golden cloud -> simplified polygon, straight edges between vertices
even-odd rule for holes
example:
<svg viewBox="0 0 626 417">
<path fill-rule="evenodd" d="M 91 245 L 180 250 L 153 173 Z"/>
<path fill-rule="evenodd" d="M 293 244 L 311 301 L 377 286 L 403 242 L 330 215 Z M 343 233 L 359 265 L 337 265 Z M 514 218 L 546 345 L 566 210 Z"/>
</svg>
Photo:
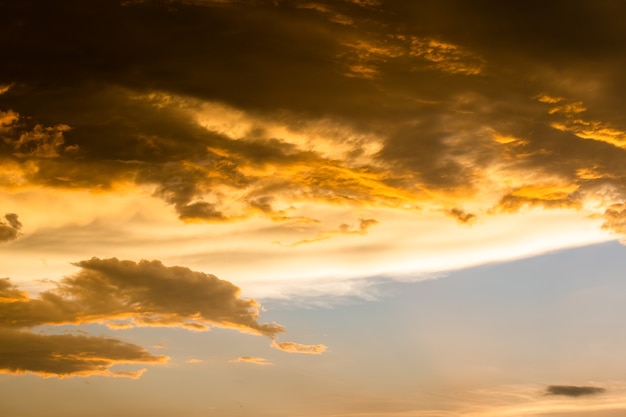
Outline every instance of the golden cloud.
<svg viewBox="0 0 626 417">
<path fill-rule="evenodd" d="M 442 71 L 454 74 L 475 75 L 479 74 L 483 71 L 485 64 L 483 59 L 468 51 L 460 46 L 434 39 L 412 37 L 410 43 L 410 54 L 413 56 L 421 57 L 430 62 L 436 68 Z"/>
<path fill-rule="evenodd" d="M 314 237 L 297 241 L 290 244 L 284 245 L 280 242 L 276 242 L 284 246 L 294 247 L 299 245 L 319 242 L 330 238 L 337 235 L 363 235 L 367 234 L 369 228 L 379 223 L 376 219 L 359 219 L 359 224 L 357 228 L 345 223 L 341 224 L 338 229 L 322 231 L 320 232 Z"/>
<path fill-rule="evenodd" d="M 588 109 L 584 106 L 582 101 L 567 101 L 562 98 L 556 98 L 544 95 L 537 99 L 544 103 L 555 105 L 547 112 L 551 115 L 559 115 L 560 119 L 551 123 L 551 126 L 557 130 L 571 132 L 580 138 L 604 142 L 620 148 L 626 148 L 626 132 L 620 129 L 613 127 L 606 123 L 598 120 L 591 120 L 581 117 Z"/>
<path fill-rule="evenodd" d="M 47 20 L 29 4 L 7 10 L 6 19 L 17 18 L 24 22 L 10 36 L 39 42 L 6 44 L 6 53 L 12 64 L 0 67 L 0 189 L 13 204 L 7 211 L 40 204 L 23 196 L 33 190 L 41 196 L 63 190 L 94 194 L 153 196 L 160 198 L 185 223 L 229 223 L 268 219 L 281 224 L 258 229 L 258 240 L 298 245 L 301 252 L 321 246 L 299 244 L 323 241 L 341 256 L 340 236 L 349 235 L 368 241 L 376 231 L 395 244 L 365 244 L 399 253 L 396 263 L 411 263 L 402 244 L 403 228 L 387 219 L 404 218 L 413 225 L 435 211 L 467 225 L 478 216 L 488 224 L 491 215 L 516 212 L 521 208 L 582 210 L 582 216 L 609 213 L 626 198 L 623 146 L 626 130 L 617 105 L 623 96 L 610 74 L 621 74 L 621 62 L 608 52 L 602 64 L 614 65 L 611 70 L 590 72 L 557 59 L 579 56 L 583 47 L 601 55 L 594 41 L 569 50 L 562 44 L 557 55 L 549 56 L 518 42 L 512 56 L 503 30 L 491 32 L 493 19 L 483 14 L 474 30 L 458 32 L 468 14 L 462 6 L 359 0 L 336 2 L 315 0 L 277 6 L 271 2 L 167 2 L 167 6 L 139 1 L 107 9 L 110 25 L 102 26 L 93 21 L 94 14 L 57 8 Z M 147 311 L 128 318 L 122 313 L 110 326 L 147 325 L 183 325 L 198 330 L 214 324 L 181 311 Z M 93 27 L 92 36 L 77 43 L 48 28 L 51 21 L 62 21 L 75 28 Z M 58 207 L 53 218 L 81 229 L 106 217 L 86 209 L 79 225 Z M 373 230 L 349 222 L 360 217 L 376 217 L 382 223 Z M 96 60 L 80 60 L 69 50 L 101 51 Z M 5 221 L 0 233 L 4 240 L 14 238 L 15 228 Z M 126 43 L 118 49 L 110 48 L 111 30 Z M 329 210 L 344 210 L 342 221 L 318 214 Z M 98 224 L 116 239 L 115 226 Z M 178 36 L 185 49 L 171 43 L 172 32 Z M 55 57 L 32 66 L 32 57 Z M 161 17 L 175 11 L 180 18 L 163 21 Z M 494 36 L 503 36 L 503 42 L 491 42 Z M 160 47 L 157 55 L 151 48 L 152 42 Z M 46 234 L 44 225 L 32 232 Z M 101 311 L 83 319 L 96 320 Z M 61 228 L 52 223 L 46 232 Z M 238 65 L 243 55 L 249 65 Z M 375 267 L 382 271 L 390 262 Z"/>
<path fill-rule="evenodd" d="M 576 208 L 580 206 L 579 200 L 572 195 L 580 188 L 576 185 L 560 184 L 537 184 L 519 187 L 502 197 L 495 210 L 506 212 L 517 212 L 521 207 L 528 206 L 540 206 L 544 208 Z"/>
<path fill-rule="evenodd" d="M 602 226 L 603 228 L 614 231 L 620 235 L 625 236 L 626 234 L 626 203 L 611 204 L 605 211 L 603 217 L 605 221 Z"/>
<path fill-rule="evenodd" d="M 237 358 L 230 361 L 232 363 L 245 363 L 264 366 L 262 365 L 272 365 L 273 363 L 264 358 L 258 357 L 243 356 Z"/>
<path fill-rule="evenodd" d="M 238 298 L 239 288 L 212 275 L 196 272 L 184 267 L 167 267 L 158 261 L 121 261 L 115 258 L 107 259 L 93 259 L 76 263 L 82 271 L 60 281 L 54 290 L 44 292 L 37 298 L 27 298 L 14 287 L 5 282 L 1 288 L 3 298 L 12 300 L 0 304 L 0 325 L 21 328 L 49 324 L 63 324 L 108 323 L 114 328 L 120 328 L 120 320 L 135 326 L 176 326 L 198 331 L 206 330 L 212 326 L 231 328 L 244 332 L 272 337 L 285 329 L 277 324 L 262 324 L 257 321 L 259 305 L 255 300 Z"/>
<path fill-rule="evenodd" d="M 54 289 L 42 292 L 37 298 L 32 298 L 12 284 L 8 278 L 0 279 L 0 372 L 15 373 L 32 372 L 43 376 L 98 375 L 129 377 L 138 378 L 144 371 L 118 372 L 110 370 L 114 365 L 122 363 L 138 363 L 153 364 L 166 362 L 168 357 L 151 355 L 141 347 L 115 339 L 82 335 L 58 335 L 38 334 L 23 330 L 42 325 L 102 323 L 113 329 L 123 329 L 135 326 L 183 327 L 189 330 L 202 331 L 214 326 L 235 329 L 241 332 L 266 336 L 272 339 L 272 345 L 284 351 L 306 353 L 322 353 L 326 348 L 321 345 L 300 345 L 289 342 L 277 344 L 274 340 L 275 335 L 284 331 L 283 327 L 275 323 L 258 323 L 259 304 L 255 300 L 239 298 L 239 288 L 214 276 L 181 267 L 167 267 L 158 261 L 121 261 L 115 258 L 107 259 L 93 259 L 76 263 L 82 270 L 57 282 Z"/>
<path fill-rule="evenodd" d="M 292 353 L 311 354 L 318 355 L 323 353 L 327 351 L 327 346 L 320 344 L 312 345 L 295 343 L 293 342 L 278 342 L 274 339 L 272 342 L 272 347 L 282 351 Z"/>
</svg>

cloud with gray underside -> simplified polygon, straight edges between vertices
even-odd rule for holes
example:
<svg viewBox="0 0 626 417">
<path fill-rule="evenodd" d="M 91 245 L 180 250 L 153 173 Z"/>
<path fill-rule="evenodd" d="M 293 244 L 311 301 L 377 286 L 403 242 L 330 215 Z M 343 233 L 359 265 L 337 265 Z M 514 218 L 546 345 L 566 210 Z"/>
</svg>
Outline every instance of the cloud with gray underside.
<svg viewBox="0 0 626 417">
<path fill-rule="evenodd" d="M 56 288 L 42 293 L 36 298 L 31 298 L 5 279 L 1 281 L 0 296 L 6 301 L 0 305 L 0 326 L 16 328 L 27 328 L 47 324 L 70 324 L 103 323 L 112 327 L 131 326 L 183 327 L 191 330 L 202 331 L 212 327 L 233 328 L 243 332 L 272 337 L 284 331 L 283 327 L 275 323 L 266 324 L 257 322 L 259 305 L 255 300 L 239 298 L 240 289 L 231 283 L 211 275 L 178 266 L 168 267 L 157 261 L 145 261 L 135 262 L 113 258 L 107 259 L 93 258 L 74 264 L 82 269 L 77 274 L 66 277 L 56 284 Z"/>
<path fill-rule="evenodd" d="M 53 284 L 54 288 L 33 297 L 12 283 L 9 278 L 0 279 L 0 373 L 19 373 L 30 372 L 44 376 L 104 375 L 137 378 L 144 371 L 120 372 L 110 369 L 119 363 L 159 364 L 169 360 L 166 356 L 153 355 L 142 347 L 115 339 L 72 334 L 52 335 L 31 332 L 33 328 L 42 325 L 78 325 L 92 323 L 103 324 L 114 330 L 134 327 L 177 327 L 195 331 L 205 331 L 212 327 L 230 328 L 243 333 L 265 336 L 272 340 L 272 346 L 285 346 L 280 350 L 302 353 L 321 353 L 327 349 L 324 345 L 302 345 L 291 342 L 276 343 L 276 335 L 286 330 L 278 323 L 262 323 L 258 320 L 260 305 L 253 299 L 240 298 L 240 288 L 213 275 L 178 266 L 165 266 L 158 260 L 137 262 L 126 260 L 93 258 L 75 263 L 81 270 Z"/>
<path fill-rule="evenodd" d="M 557 385 L 550 385 L 546 389 L 545 395 L 555 395 L 571 397 L 579 397 L 596 395 L 604 393 L 607 390 L 601 387 L 587 386 L 579 386 Z"/>
</svg>

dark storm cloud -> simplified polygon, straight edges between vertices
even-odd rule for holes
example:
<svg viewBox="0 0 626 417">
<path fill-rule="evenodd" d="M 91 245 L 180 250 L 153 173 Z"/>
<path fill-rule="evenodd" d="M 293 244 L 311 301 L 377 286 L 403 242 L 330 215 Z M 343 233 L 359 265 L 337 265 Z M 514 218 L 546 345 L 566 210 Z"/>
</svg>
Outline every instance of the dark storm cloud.
<svg viewBox="0 0 626 417">
<path fill-rule="evenodd" d="M 18 219 L 18 215 L 14 213 L 9 213 L 4 215 L 4 221 L 0 220 L 0 242 L 4 242 L 13 240 L 17 238 L 19 234 L 19 230 L 22 228 L 22 224 Z"/>
<path fill-rule="evenodd" d="M 274 6 L 271 2 L 253 2 L 226 4 L 219 7 L 206 7 L 212 4 L 159 1 L 123 5 L 117 2 L 97 0 L 89 5 L 79 1 L 46 2 L 34 1 L 21 2 L 3 7 L 3 34 L 22 41 L 17 44 L 3 35 L 3 47 L 7 48 L 8 65 L 0 72 L 0 76 L 20 82 L 59 86 L 97 80 L 118 83 L 132 88 L 165 90 L 182 94 L 229 102 L 241 106 L 281 107 L 305 93 L 309 102 L 317 102 L 317 111 L 324 111 L 325 97 L 335 88 L 343 84 L 343 77 L 330 71 L 329 63 L 338 47 L 333 37 L 343 29 L 329 23 L 321 25 L 318 17 L 289 5 Z M 351 92 L 358 91 L 355 84 Z"/>
<path fill-rule="evenodd" d="M 546 390 L 546 395 L 558 395 L 572 397 L 577 397 L 595 395 L 603 393 L 607 390 L 601 387 L 583 386 L 566 386 L 554 385 L 552 386 L 548 386 Z"/>
<path fill-rule="evenodd" d="M 351 17 L 354 23 L 349 25 L 335 24 L 313 8 L 302 8 L 301 2 L 235 2 L 218 5 L 210 2 L 154 1 L 128 4 L 99 0 L 87 4 L 79 1 L 48 2 L 30 0 L 3 6 L 2 44 L 6 63 L 0 73 L 8 82 L 36 84 L 41 88 L 83 87 L 85 83 L 99 80 L 142 90 L 157 90 L 227 102 L 239 108 L 261 110 L 290 109 L 315 114 L 337 114 L 358 119 L 402 117 L 421 111 L 413 99 L 443 99 L 462 90 L 483 89 L 485 78 L 441 74 L 437 68 L 424 74 L 420 67 L 428 68 L 428 63 L 465 62 L 461 50 L 477 51 L 469 55 L 484 56 L 489 84 L 496 77 L 513 79 L 524 71 L 497 59 L 503 57 L 549 66 L 570 64 L 577 65 L 587 57 L 580 48 L 605 60 L 615 60 L 623 33 L 615 16 L 621 7 L 613 2 L 559 2 L 504 5 L 491 1 L 470 2 L 448 1 L 433 3 L 394 1 L 382 2 L 379 8 L 366 8 L 347 2 L 317 2 L 320 7 Z M 372 61 L 378 75 L 375 82 L 345 76 L 344 66 L 352 60 Z M 499 66 L 489 67 L 492 60 L 498 65 L 507 64 L 514 73 L 504 74 Z"/>
<path fill-rule="evenodd" d="M 620 49 L 626 36 L 621 20 L 625 5 L 611 1 L 498 2 L 489 0 L 425 2 L 323 1 L 312 3 L 292 1 L 217 2 L 209 1 L 22 1 L 0 5 L 0 46 L 2 52 L 0 108 L 1 162 L 19 164 L 28 182 L 47 186 L 111 190 L 124 181 L 152 187 L 155 194 L 173 206 L 184 221 L 232 221 L 259 214 L 281 220 L 281 208 L 257 204 L 277 196 L 289 201 L 311 200 L 350 205 L 416 206 L 416 195 L 473 197 L 497 168 L 502 177 L 500 196 L 481 209 L 486 213 L 513 212 L 525 207 L 578 208 L 587 199 L 610 188 L 612 205 L 626 201 L 625 179 L 626 125 L 621 114 L 626 86 L 623 78 L 626 62 Z M 354 162 L 366 146 L 356 140 L 345 154 L 329 155 L 254 126 L 235 137 L 198 121 L 204 103 L 220 103 L 244 114 L 243 118 L 277 124 L 298 133 L 311 129 L 311 121 L 331 120 L 356 134 L 375 134 L 381 145 L 362 161 Z M 350 143 L 345 136 L 322 132 L 338 145 Z M 443 211 L 463 203 L 443 201 Z M 463 214 L 452 209 L 447 213 L 463 222 Z M 608 218 L 606 228 L 616 223 Z"/>
</svg>

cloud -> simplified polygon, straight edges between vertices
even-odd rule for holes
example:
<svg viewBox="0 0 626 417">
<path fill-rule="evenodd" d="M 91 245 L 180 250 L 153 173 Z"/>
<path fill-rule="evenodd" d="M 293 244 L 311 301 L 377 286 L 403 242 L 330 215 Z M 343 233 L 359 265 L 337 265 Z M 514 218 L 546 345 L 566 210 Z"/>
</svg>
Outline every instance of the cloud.
<svg viewBox="0 0 626 417">
<path fill-rule="evenodd" d="M 0 151 L 4 158 L 21 167 L 27 184 L 43 187 L 117 191 L 130 184 L 153 187 L 154 195 L 171 204 L 184 222 L 235 222 L 262 215 L 277 221 L 290 221 L 279 214 L 292 204 L 305 203 L 393 208 L 399 210 L 426 204 L 441 210 L 470 205 L 472 213 L 514 212 L 525 206 L 578 209 L 595 193 L 598 182 L 575 175 L 591 170 L 623 197 L 625 170 L 603 145 L 620 142 L 626 129 L 610 112 L 602 97 L 612 101 L 611 78 L 593 80 L 603 94 L 592 95 L 555 81 L 552 71 L 563 63 L 555 56 L 539 54 L 511 30 L 516 25 L 503 27 L 492 19 L 496 11 L 516 22 L 511 10 L 446 0 L 444 5 L 385 4 L 386 13 L 380 13 L 381 3 L 371 1 L 337 2 L 321 1 L 281 5 L 238 2 L 132 2 L 121 5 L 99 1 L 88 8 L 79 3 L 49 10 L 49 19 L 42 19 L 34 3 L 26 2 L 6 11 L 23 22 L 10 37 L 34 41 L 5 47 L 6 60 L 12 64 L 0 69 L 1 85 L 13 85 L 0 96 L 0 105 L 11 133 Z M 518 195 L 544 184 L 546 176 L 580 191 L 561 199 Z M 82 56 L 67 53 L 78 40 L 52 29 L 50 21 L 65 21 L 70 33 L 81 33 L 81 28 L 90 27 L 80 46 L 99 53 Z M 515 58 L 490 41 L 496 33 L 520 47 Z M 558 34 L 567 28 L 554 29 L 550 10 L 541 19 L 551 23 L 540 27 L 546 35 Z M 576 5 L 567 14 L 586 17 L 588 6 Z M 475 30 L 461 36 L 454 23 L 471 24 Z M 517 61 L 528 62 L 538 76 L 526 75 Z M 528 92 L 515 90 L 519 79 L 528 79 Z M 277 202 L 262 210 L 255 203 L 272 198 Z M 110 39 L 127 39 L 119 48 L 110 48 Z M 350 25 L 327 21 L 329 16 L 341 16 Z M 482 199 L 481 190 L 491 190 L 490 199 Z M 559 53 L 575 53 L 567 44 Z M 162 21 L 174 12 L 178 19 Z M 484 82 L 465 81 L 488 76 Z M 392 35 L 383 28 L 398 27 Z M 32 56 L 48 57 L 34 63 Z M 243 55 L 248 65 L 237 65 Z M 469 22 L 456 20 L 467 14 Z"/>
<path fill-rule="evenodd" d="M 259 305 L 255 300 L 238 298 L 239 288 L 212 275 L 194 271 L 183 267 L 167 267 L 158 261 L 121 261 L 115 258 L 107 259 L 92 258 L 75 264 L 81 271 L 60 281 L 53 290 L 43 292 L 36 298 L 27 298 L 6 280 L 0 288 L 3 299 L 10 301 L 0 304 L 0 325 L 19 328 L 32 327 L 44 324 L 80 324 L 97 322 L 112 324 L 114 328 L 119 328 L 121 324 L 131 324 L 135 326 L 176 326 L 198 331 L 206 330 L 212 326 L 236 329 L 243 332 L 271 337 L 284 331 L 283 327 L 275 323 L 263 324 L 257 321 Z"/>
<path fill-rule="evenodd" d="M 21 223 L 18 219 L 18 215 L 13 213 L 9 213 L 4 215 L 5 221 L 0 221 L 0 242 L 4 242 L 14 240 L 19 236 L 19 231 L 22 227 Z"/>
<path fill-rule="evenodd" d="M 282 351 L 292 353 L 311 354 L 318 355 L 323 353 L 327 351 L 327 346 L 320 344 L 312 345 L 302 344 L 291 342 L 278 342 L 274 340 L 272 342 L 272 347 Z"/>
<path fill-rule="evenodd" d="M 465 211 L 459 208 L 454 208 L 444 211 L 447 215 L 456 219 L 459 223 L 464 224 L 473 224 L 476 220 L 476 215 Z"/>
<path fill-rule="evenodd" d="M 72 324 L 103 323 L 114 329 L 124 329 L 135 326 L 183 327 L 189 330 L 202 331 L 214 326 L 235 329 L 241 332 L 266 336 L 272 339 L 272 346 L 288 352 L 321 353 L 327 348 L 322 345 L 300 345 L 290 342 L 277 344 L 274 340 L 276 334 L 284 332 L 284 328 L 276 323 L 258 323 L 259 304 L 255 300 L 239 298 L 239 288 L 214 276 L 181 267 L 167 267 L 158 261 L 121 261 L 115 258 L 105 259 L 92 258 L 75 264 L 82 270 L 57 282 L 54 289 L 42 292 L 37 298 L 32 298 L 12 284 L 8 278 L 0 279 L 0 347 L 0 370 L 11 373 L 33 372 L 44 376 L 97 375 L 139 377 L 143 372 L 117 372 L 109 369 L 119 363 L 163 363 L 169 358 L 150 354 L 144 348 L 115 339 L 82 335 L 59 335 L 37 334 L 27 330 L 36 326 Z"/>
<path fill-rule="evenodd" d="M 232 363 L 245 363 L 257 365 L 272 365 L 273 363 L 264 358 L 258 357 L 243 356 L 237 358 L 230 361 Z"/>
<path fill-rule="evenodd" d="M 572 397 L 579 397 L 584 396 L 597 395 L 605 392 L 607 390 L 601 387 L 583 386 L 569 386 L 553 385 L 547 387 L 546 391 L 546 395 L 558 395 Z"/>
<path fill-rule="evenodd" d="M 563 207 L 576 208 L 580 207 L 580 202 L 576 197 L 574 193 L 580 188 L 576 185 L 539 184 L 518 187 L 502 197 L 498 203 L 496 209 L 505 212 L 515 212 L 526 206 L 539 206 L 545 208 L 559 208 Z"/>
<path fill-rule="evenodd" d="M 580 3 L 563 10 L 555 6 L 527 7 L 446 0 L 432 4 L 421 2 L 336 1 L 286 2 L 198 1 L 113 2 L 97 0 L 88 3 L 71 2 L 41 10 L 40 1 L 24 1 L 2 10 L 0 39 L 19 39 L 4 42 L 0 86 L 12 86 L 0 93 L 0 161 L 6 168 L 0 176 L 0 190 L 18 199 L 16 192 L 70 192 L 151 195 L 162 200 L 183 223 L 242 224 L 260 219 L 276 223 L 263 230 L 283 231 L 258 239 L 264 243 L 289 242 L 267 250 L 282 256 L 282 246 L 297 245 L 302 254 L 347 241 L 338 235 L 358 235 L 364 246 L 374 247 L 373 234 L 343 219 L 377 218 L 376 236 L 384 235 L 388 251 L 402 252 L 406 228 L 387 219 L 411 217 L 405 224 L 415 225 L 431 213 L 447 213 L 450 223 L 468 224 L 481 217 L 470 240 L 485 241 L 480 234 L 504 216 L 552 210 L 565 211 L 595 218 L 626 199 L 623 138 L 626 128 L 620 110 L 626 88 L 618 45 L 623 33 L 618 17 L 623 7 Z M 412 255 L 381 261 L 377 269 L 414 262 Z M 432 227 L 428 233 L 449 241 L 440 248 L 455 246 L 459 240 Z M 570 22 L 604 28 L 583 35 Z M 342 211 L 342 220 L 317 215 L 331 210 Z M 536 26 L 529 36 L 525 20 L 532 15 Z M 67 30 L 59 31 L 54 22 L 61 21 Z M 111 39 L 126 40 L 112 48 Z"/>
<path fill-rule="evenodd" d="M 332 230 L 325 230 L 321 231 L 314 237 L 307 239 L 300 240 L 284 246 L 294 247 L 299 245 L 319 242 L 338 235 L 364 235 L 368 233 L 369 228 L 379 223 L 376 219 L 371 218 L 367 219 L 359 219 L 359 226 L 356 228 L 346 223 L 341 224 L 338 229 Z M 278 243 L 282 245 L 279 241 Z"/>
<path fill-rule="evenodd" d="M 606 229 L 611 230 L 621 235 L 626 236 L 626 203 L 621 203 L 619 204 L 612 204 L 607 208 L 602 216 L 605 220 L 602 227 Z"/>
<path fill-rule="evenodd" d="M 60 335 L 45 335 L 10 329 L 0 328 L 0 372 L 5 373 L 18 374 L 29 372 L 46 377 L 51 376 L 63 377 L 68 376 L 82 376 L 101 375 L 106 376 L 138 378 L 146 369 L 130 372 L 121 372 L 110 370 L 114 365 L 127 363 L 134 364 L 163 364 L 169 359 L 165 356 L 152 355 L 142 347 L 111 338 L 64 334 Z"/>
<path fill-rule="evenodd" d="M 410 54 L 415 56 L 422 57 L 431 63 L 436 68 L 442 71 L 454 74 L 476 75 L 481 73 L 485 65 L 482 59 L 456 45 L 434 39 L 426 39 L 412 38 L 410 44 Z"/>
</svg>

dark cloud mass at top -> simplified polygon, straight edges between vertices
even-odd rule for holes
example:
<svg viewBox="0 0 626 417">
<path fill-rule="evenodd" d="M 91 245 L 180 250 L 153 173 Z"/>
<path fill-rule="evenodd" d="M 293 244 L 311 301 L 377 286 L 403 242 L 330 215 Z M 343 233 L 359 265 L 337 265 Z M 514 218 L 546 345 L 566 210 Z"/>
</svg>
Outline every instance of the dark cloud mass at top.
<svg viewBox="0 0 626 417">
<path fill-rule="evenodd" d="M 0 4 L 0 46 L 4 54 L 0 74 L 4 93 L 0 95 L 0 158 L 21 172 L 22 179 L 6 186 L 28 183 L 52 187 L 106 190 L 124 182 L 153 187 L 154 194 L 173 206 L 183 221 L 234 221 L 254 215 L 285 218 L 270 202 L 276 196 L 289 201 L 318 201 L 403 208 L 427 200 L 463 223 L 489 213 L 514 212 L 525 206 L 580 209 L 584 201 L 602 195 L 604 205 L 624 204 L 626 126 L 621 115 L 625 87 L 622 75 L 625 65 L 621 50 L 626 34 L 619 20 L 625 5 L 611 1 L 526 2 L 464 1 L 420 2 L 397 1 L 369 2 L 231 1 L 23 1 Z M 480 212 L 464 215 L 457 198 L 469 200 L 486 187 L 500 196 L 481 203 Z M 235 132 L 202 120 L 219 118 L 223 110 L 239 114 Z M 621 232 L 617 211 L 610 209 L 605 227 Z M 343 149 L 326 153 L 318 146 L 320 138 Z M 269 125 L 286 127 L 288 134 L 274 134 Z M 287 135 L 307 134 L 307 141 L 292 141 Z M 234 202 L 228 190 L 243 190 Z"/>
</svg>

